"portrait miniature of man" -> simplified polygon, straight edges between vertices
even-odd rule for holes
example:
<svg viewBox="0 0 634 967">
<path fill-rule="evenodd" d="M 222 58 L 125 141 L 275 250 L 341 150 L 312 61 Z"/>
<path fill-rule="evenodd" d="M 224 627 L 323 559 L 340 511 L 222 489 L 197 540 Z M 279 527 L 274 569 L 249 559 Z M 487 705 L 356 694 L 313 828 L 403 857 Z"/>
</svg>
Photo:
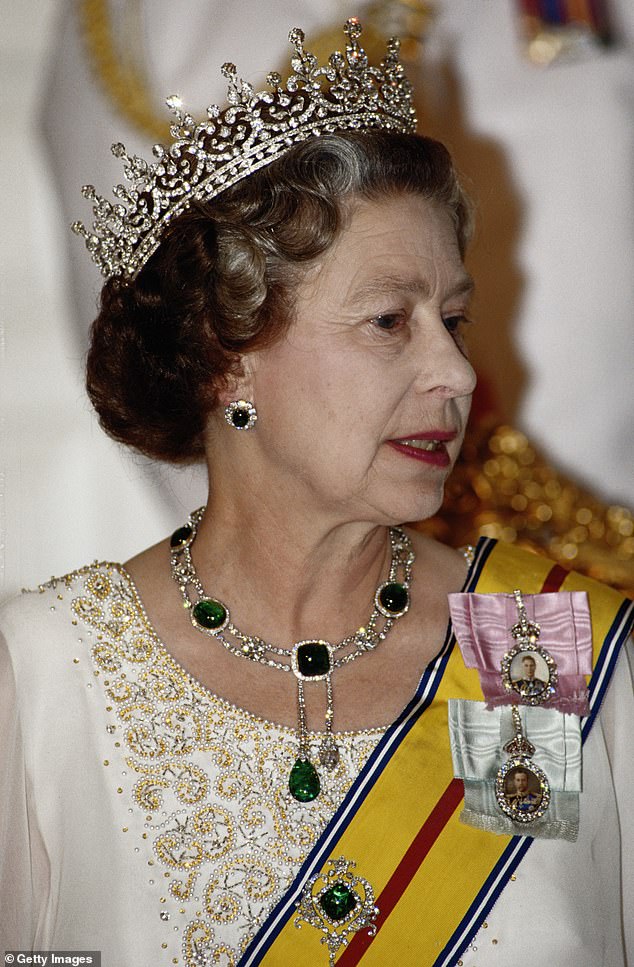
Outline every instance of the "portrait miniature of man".
<svg viewBox="0 0 634 967">
<path fill-rule="evenodd" d="M 535 658 L 529 653 L 523 653 L 514 660 L 511 672 L 511 680 L 515 690 L 525 697 L 532 697 L 540 694 L 548 687 L 548 682 L 537 675 L 537 666 Z M 515 667 L 518 662 L 519 659 L 519 668 Z"/>
<path fill-rule="evenodd" d="M 536 784 L 537 778 L 527 770 L 518 767 L 509 773 L 506 780 L 505 798 L 514 811 L 524 813 L 531 813 L 538 809 L 542 798 L 541 793 L 531 790 L 531 778 Z"/>
</svg>

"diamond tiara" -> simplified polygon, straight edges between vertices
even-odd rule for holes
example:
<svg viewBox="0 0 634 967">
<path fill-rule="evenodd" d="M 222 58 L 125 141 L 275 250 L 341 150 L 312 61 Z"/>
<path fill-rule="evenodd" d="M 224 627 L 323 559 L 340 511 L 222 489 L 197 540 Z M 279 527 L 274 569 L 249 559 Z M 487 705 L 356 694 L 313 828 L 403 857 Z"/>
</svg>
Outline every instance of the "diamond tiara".
<svg viewBox="0 0 634 967">
<path fill-rule="evenodd" d="M 81 222 L 72 223 L 72 231 L 84 237 L 88 251 L 104 277 L 120 276 L 131 280 L 156 250 L 167 224 L 196 200 L 207 201 L 289 151 L 295 145 L 313 136 L 345 130 L 378 129 L 412 134 L 417 126 L 411 86 L 399 60 L 399 41 L 395 37 L 388 41 L 386 55 L 378 68 L 369 66 L 367 55 L 359 43 L 361 26 L 356 18 L 350 18 L 343 27 L 347 38 L 345 53 L 337 51 L 330 55 L 327 66 L 319 67 L 315 56 L 304 50 L 304 32 L 297 27 L 290 31 L 289 40 L 295 49 L 290 63 L 293 71 L 284 87 L 277 71 L 266 75 L 270 90 L 257 92 L 239 77 L 233 63 L 223 64 L 222 73 L 228 80 L 228 107 L 209 106 L 206 121 L 198 124 L 184 109 L 178 97 L 169 97 L 166 104 L 178 121 L 170 129 L 174 142 L 168 147 L 158 144 L 152 148 L 156 162 L 149 163 L 135 155 L 129 155 L 121 142 L 112 145 L 112 153 L 123 160 L 124 173 L 132 187 L 119 184 L 113 190 L 117 203 L 100 196 L 92 185 L 83 186 L 82 195 L 94 203 L 92 231 Z"/>
</svg>

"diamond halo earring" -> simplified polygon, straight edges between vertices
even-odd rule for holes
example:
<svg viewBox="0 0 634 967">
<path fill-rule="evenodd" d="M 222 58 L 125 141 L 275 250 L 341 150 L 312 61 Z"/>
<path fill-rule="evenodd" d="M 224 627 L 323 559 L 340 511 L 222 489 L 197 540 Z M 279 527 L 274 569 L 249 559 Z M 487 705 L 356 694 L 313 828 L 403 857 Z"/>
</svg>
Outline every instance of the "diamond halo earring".
<svg viewBox="0 0 634 967">
<path fill-rule="evenodd" d="M 252 402 L 240 399 L 240 400 L 230 402 L 225 408 L 224 413 L 225 419 L 228 424 L 234 428 L 240 430 L 249 430 L 254 427 L 258 417 L 256 409 Z"/>
</svg>

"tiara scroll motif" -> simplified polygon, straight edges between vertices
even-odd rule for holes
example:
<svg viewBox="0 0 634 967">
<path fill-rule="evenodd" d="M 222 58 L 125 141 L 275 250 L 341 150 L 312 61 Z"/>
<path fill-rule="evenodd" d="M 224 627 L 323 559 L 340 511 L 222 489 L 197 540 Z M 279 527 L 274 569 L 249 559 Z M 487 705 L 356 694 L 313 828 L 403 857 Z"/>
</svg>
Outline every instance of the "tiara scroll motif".
<svg viewBox="0 0 634 967">
<path fill-rule="evenodd" d="M 207 110 L 207 120 L 199 124 L 184 110 L 179 97 L 169 97 L 166 104 L 178 121 L 170 129 L 174 140 L 168 148 L 159 144 L 152 147 L 156 162 L 149 163 L 135 155 L 128 155 L 123 144 L 113 144 L 112 153 L 123 160 L 125 176 L 133 187 L 115 186 L 115 203 L 110 202 L 89 185 L 81 189 L 84 197 L 94 202 L 92 232 L 81 222 L 72 223 L 73 232 L 84 237 L 89 253 L 105 277 L 133 278 L 154 252 L 168 223 L 196 200 L 209 200 L 254 172 L 276 160 L 296 144 L 312 136 L 339 131 L 371 128 L 406 133 L 414 132 L 416 124 L 411 87 L 399 58 L 399 40 L 388 40 L 386 56 L 378 68 L 369 66 L 367 55 L 358 42 L 362 30 L 357 18 L 350 18 L 343 28 L 348 39 L 345 52 L 334 51 L 325 67 L 319 67 L 315 56 L 303 49 L 304 34 L 298 27 L 290 31 L 289 40 L 296 51 L 290 62 L 293 72 L 283 88 L 281 75 L 273 71 L 266 76 L 270 90 L 255 92 L 252 86 L 239 78 L 234 64 L 224 63 L 221 73 L 228 79 L 227 108 L 211 105 Z"/>
</svg>

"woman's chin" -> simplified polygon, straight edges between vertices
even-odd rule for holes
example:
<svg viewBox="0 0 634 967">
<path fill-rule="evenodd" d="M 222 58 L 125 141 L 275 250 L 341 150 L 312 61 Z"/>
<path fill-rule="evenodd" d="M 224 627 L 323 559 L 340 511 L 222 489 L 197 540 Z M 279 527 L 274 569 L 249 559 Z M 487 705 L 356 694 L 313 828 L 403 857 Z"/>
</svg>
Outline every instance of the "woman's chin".
<svg viewBox="0 0 634 967">
<path fill-rule="evenodd" d="M 408 494 L 404 488 L 397 493 L 393 493 L 388 512 L 389 520 L 385 521 L 391 525 L 408 522 L 417 522 L 433 517 L 441 508 L 444 498 L 444 482 L 434 487 L 429 487 L 424 490 L 419 489 Z"/>
</svg>

